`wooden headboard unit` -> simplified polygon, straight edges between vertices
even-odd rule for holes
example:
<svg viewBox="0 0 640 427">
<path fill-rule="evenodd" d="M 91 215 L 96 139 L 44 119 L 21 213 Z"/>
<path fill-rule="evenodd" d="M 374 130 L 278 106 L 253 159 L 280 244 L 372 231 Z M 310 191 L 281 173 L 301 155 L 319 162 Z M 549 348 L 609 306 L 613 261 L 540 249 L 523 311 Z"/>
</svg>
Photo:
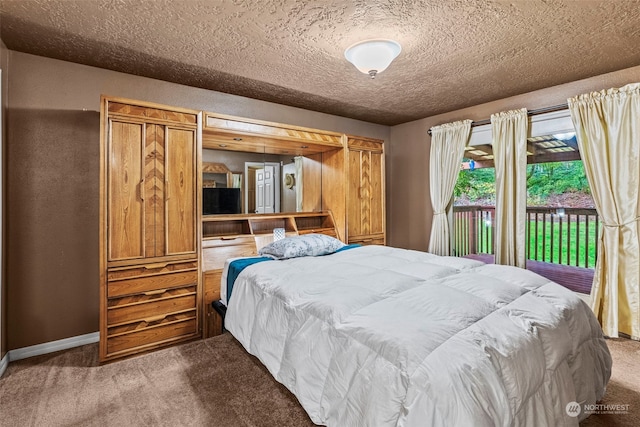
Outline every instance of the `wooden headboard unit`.
<svg viewBox="0 0 640 427">
<path fill-rule="evenodd" d="M 278 228 L 283 228 L 287 236 L 317 233 L 329 235 L 333 237 L 340 238 L 332 213 L 328 211 L 321 212 L 235 215 L 219 215 L 203 216 L 202 223 L 202 261 L 204 294 L 203 303 L 203 310 L 205 314 L 204 331 L 205 338 L 215 335 L 221 332 L 218 322 L 218 316 L 212 308 L 211 303 L 220 299 L 220 282 L 225 262 L 228 258 L 257 256 L 259 248 L 273 241 L 273 229 Z"/>
</svg>

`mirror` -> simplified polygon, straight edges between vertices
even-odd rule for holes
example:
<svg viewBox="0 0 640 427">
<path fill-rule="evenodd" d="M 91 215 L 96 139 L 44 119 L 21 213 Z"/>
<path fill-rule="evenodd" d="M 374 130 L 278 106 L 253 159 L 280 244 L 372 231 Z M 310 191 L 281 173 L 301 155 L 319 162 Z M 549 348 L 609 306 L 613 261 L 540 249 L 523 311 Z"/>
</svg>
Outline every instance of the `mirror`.
<svg viewBox="0 0 640 427">
<path fill-rule="evenodd" d="M 264 152 L 248 152 L 219 149 L 203 149 L 203 202 L 204 214 L 305 212 L 321 210 L 322 166 L 320 153 L 304 156 L 292 154 L 271 154 Z"/>
</svg>

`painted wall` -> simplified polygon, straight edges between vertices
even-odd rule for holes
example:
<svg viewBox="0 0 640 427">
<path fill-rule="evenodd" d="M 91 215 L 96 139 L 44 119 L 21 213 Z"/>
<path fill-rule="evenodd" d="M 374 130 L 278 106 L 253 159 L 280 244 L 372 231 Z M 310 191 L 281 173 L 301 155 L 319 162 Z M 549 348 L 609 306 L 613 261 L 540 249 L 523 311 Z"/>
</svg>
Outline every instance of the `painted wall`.
<svg viewBox="0 0 640 427">
<path fill-rule="evenodd" d="M 7 300 L 12 302 L 7 306 L 7 327 L 8 350 L 97 331 L 99 314 L 98 237 L 98 223 L 99 99 L 102 94 L 315 128 L 389 140 L 389 127 L 171 83 L 16 52 L 8 51 L 12 74 L 9 83 L 7 152 L 7 200 Z"/>
<path fill-rule="evenodd" d="M 525 107 L 530 110 L 567 103 L 569 97 L 640 81 L 640 66 L 631 68 L 499 100 L 391 127 L 391 142 L 387 160 L 391 167 L 387 168 L 388 192 L 391 196 L 387 209 L 388 245 L 419 250 L 427 250 L 431 227 L 432 213 L 429 186 L 429 154 L 431 138 L 426 132 L 433 126 L 464 119 L 481 120 L 490 118 L 491 114 L 503 111 Z"/>
<path fill-rule="evenodd" d="M 6 112 L 8 88 L 8 77 L 9 73 L 8 66 L 8 60 L 9 52 L 3 42 L 0 39 L 0 72 L 1 76 L 0 87 L 0 91 L 1 95 L 0 100 L 0 359 L 3 358 L 8 350 L 7 345 L 7 335 L 6 330 L 7 326 L 6 317 L 6 296 L 4 250 L 5 245 L 4 218 L 4 162 L 4 147 L 6 123 L 5 112 Z"/>
</svg>

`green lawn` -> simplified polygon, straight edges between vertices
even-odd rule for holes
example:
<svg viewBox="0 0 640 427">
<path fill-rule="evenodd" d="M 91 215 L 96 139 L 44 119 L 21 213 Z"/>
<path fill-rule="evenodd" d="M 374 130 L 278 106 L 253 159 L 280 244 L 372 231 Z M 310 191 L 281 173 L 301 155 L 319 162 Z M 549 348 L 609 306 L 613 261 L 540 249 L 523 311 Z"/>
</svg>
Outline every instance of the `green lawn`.
<svg viewBox="0 0 640 427">
<path fill-rule="evenodd" d="M 542 228 L 542 223 L 538 221 L 537 243 L 538 257 L 535 256 L 536 245 L 535 240 L 535 222 L 531 220 L 529 231 L 531 235 L 529 239 L 529 259 L 568 265 L 576 265 L 581 267 L 594 268 L 596 260 L 597 236 L 596 224 L 592 221 L 589 222 L 588 231 L 584 221 L 579 223 L 579 231 L 577 236 L 576 233 L 578 223 L 574 221 L 570 222 L 568 228 L 566 221 L 562 225 L 562 231 L 560 235 L 560 224 L 554 221 L 553 228 L 553 248 L 551 244 L 551 239 L 552 229 L 551 225 L 548 221 L 544 230 Z"/>
<path fill-rule="evenodd" d="M 529 245 L 528 259 L 567 265 L 576 265 L 581 267 L 594 268 L 596 260 L 597 232 L 595 223 L 590 220 L 587 234 L 586 222 L 582 221 L 579 228 L 578 239 L 576 239 L 577 221 L 569 222 L 569 230 L 567 230 L 567 223 L 563 222 L 561 235 L 559 222 L 553 222 L 553 248 L 551 244 L 552 226 L 548 220 L 543 230 L 542 220 L 538 222 L 537 239 L 537 246 L 538 252 L 536 257 L 535 221 L 530 221 L 530 227 L 528 231 L 532 237 L 528 239 Z M 477 253 L 492 253 L 491 248 L 492 230 L 490 225 L 484 222 L 478 222 Z M 457 219 L 456 230 L 458 235 L 466 230 L 467 222 L 465 218 Z M 454 247 L 459 248 L 461 239 L 457 239 Z M 588 255 L 585 263 L 585 254 L 588 248 Z M 567 243 L 568 235 L 570 239 Z M 560 259 L 558 259 L 560 250 Z M 454 253 L 462 253 L 458 251 Z"/>
</svg>

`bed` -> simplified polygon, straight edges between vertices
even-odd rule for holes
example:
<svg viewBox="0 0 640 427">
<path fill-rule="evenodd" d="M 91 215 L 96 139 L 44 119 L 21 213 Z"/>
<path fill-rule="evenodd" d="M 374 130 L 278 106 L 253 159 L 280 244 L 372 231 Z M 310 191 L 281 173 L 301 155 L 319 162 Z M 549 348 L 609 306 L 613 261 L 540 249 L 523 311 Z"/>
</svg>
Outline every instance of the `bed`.
<svg viewBox="0 0 640 427">
<path fill-rule="evenodd" d="M 221 291 L 228 307 L 224 327 L 282 383 L 294 394 L 315 424 L 332 426 L 575 426 L 586 415 L 570 405 L 593 404 L 603 397 L 611 369 L 611 358 L 600 327 L 589 307 L 572 292 L 532 272 L 512 267 L 485 264 L 464 258 L 442 257 L 422 252 L 381 246 L 362 246 L 322 256 L 300 256 L 283 260 L 245 263 L 227 290 L 230 260 L 226 265 Z"/>
</svg>

